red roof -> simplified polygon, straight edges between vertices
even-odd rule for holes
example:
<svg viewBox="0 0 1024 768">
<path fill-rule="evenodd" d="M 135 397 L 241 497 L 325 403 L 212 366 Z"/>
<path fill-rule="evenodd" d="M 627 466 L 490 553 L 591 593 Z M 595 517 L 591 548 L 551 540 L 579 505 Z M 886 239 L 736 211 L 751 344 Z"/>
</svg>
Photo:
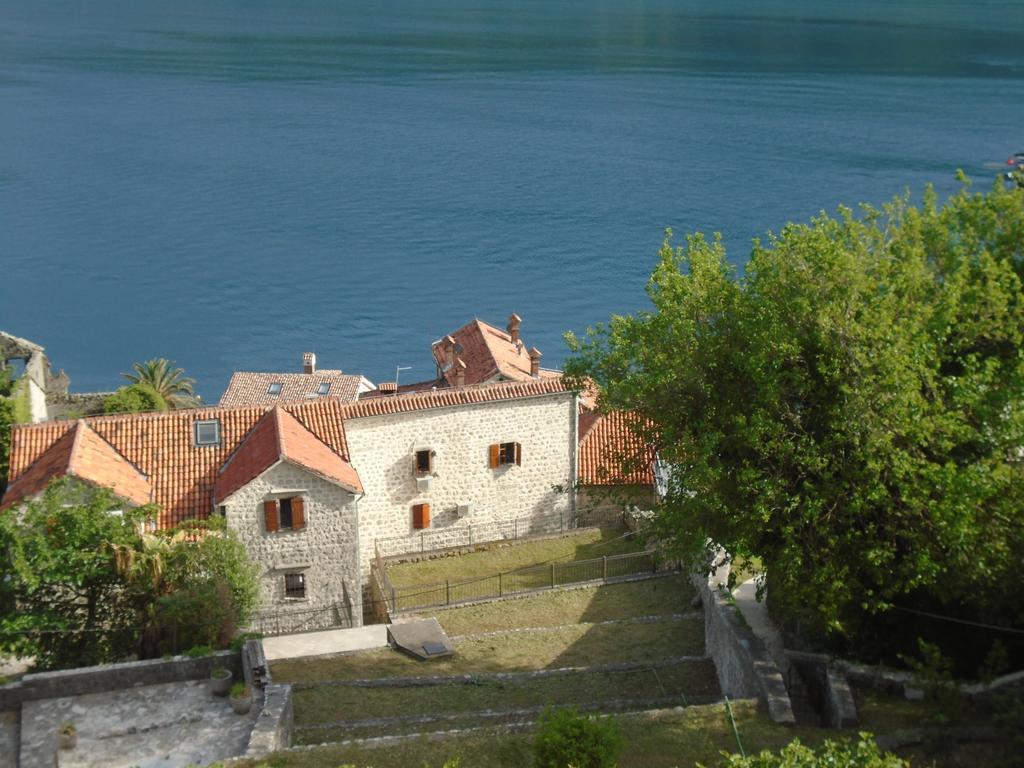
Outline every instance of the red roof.
<svg viewBox="0 0 1024 768">
<path fill-rule="evenodd" d="M 10 485 L 5 494 L 3 508 L 18 500 L 34 496 L 45 489 L 50 480 L 56 477 L 71 476 L 110 489 L 118 496 L 140 505 L 148 503 L 152 500 L 152 488 L 146 475 L 119 453 L 82 420 L 72 423 L 66 422 L 67 429 L 33 465 Z"/>
<path fill-rule="evenodd" d="M 224 498 L 238 479 L 266 461 L 266 456 L 278 451 L 275 461 L 282 456 L 349 487 L 360 488 L 356 473 L 347 463 L 349 457 L 344 429 L 344 419 L 568 392 L 560 378 L 503 383 L 379 397 L 347 404 L 335 398 L 280 405 L 274 423 L 256 432 L 257 425 L 269 414 L 266 407 L 207 408 L 136 414 L 118 414 L 88 418 L 79 423 L 104 440 L 114 455 L 109 457 L 112 464 L 127 462 L 148 476 L 152 489 L 152 500 L 162 508 L 157 524 L 166 528 L 185 518 L 207 516 L 217 500 Z M 14 501 L 16 492 L 39 482 L 39 490 L 68 463 L 61 455 L 69 448 L 59 441 L 75 428 L 75 422 L 52 421 L 33 425 L 15 425 L 12 432 L 8 491 L 3 503 Z M 195 421 L 215 419 L 220 422 L 220 444 L 197 447 L 193 434 Z M 85 464 L 89 469 L 75 473 L 104 485 L 106 458 L 92 452 Z M 253 443 L 240 450 L 253 432 Z M 233 456 L 239 452 L 238 469 Z M 273 438 L 263 436 L 266 429 Z"/>
<path fill-rule="evenodd" d="M 509 333 L 478 319 L 475 319 L 450 335 L 456 345 L 456 356 L 465 363 L 465 384 L 475 384 L 485 382 L 499 376 L 505 380 L 522 381 L 531 381 L 531 361 L 525 343 L 514 344 Z M 442 370 L 444 378 L 452 385 L 457 384 L 455 366 L 448 367 L 446 348 L 447 338 L 434 342 L 432 349 L 435 360 Z M 539 375 L 543 378 L 558 377 L 560 372 L 542 369 Z"/>
<path fill-rule="evenodd" d="M 281 460 L 287 460 L 331 481 L 357 493 L 362 491 L 362 485 L 354 468 L 281 407 L 277 405 L 260 419 L 221 469 L 215 482 L 214 502 L 219 503 Z"/>
<path fill-rule="evenodd" d="M 324 396 L 350 401 L 357 399 L 361 376 L 344 374 L 336 370 L 321 370 L 311 374 L 294 373 L 235 372 L 219 403 L 221 407 L 256 405 L 269 405 L 306 400 L 312 398 Z M 274 396 L 269 391 L 272 384 L 281 384 L 280 393 Z M 322 384 L 330 385 L 325 395 L 318 394 Z"/>
<path fill-rule="evenodd" d="M 640 434 L 643 424 L 639 415 L 623 412 L 601 414 L 591 411 L 581 410 L 579 421 L 580 438 L 578 479 L 580 483 L 591 485 L 653 485 L 654 481 L 652 463 L 655 457 L 655 450 Z"/>
</svg>

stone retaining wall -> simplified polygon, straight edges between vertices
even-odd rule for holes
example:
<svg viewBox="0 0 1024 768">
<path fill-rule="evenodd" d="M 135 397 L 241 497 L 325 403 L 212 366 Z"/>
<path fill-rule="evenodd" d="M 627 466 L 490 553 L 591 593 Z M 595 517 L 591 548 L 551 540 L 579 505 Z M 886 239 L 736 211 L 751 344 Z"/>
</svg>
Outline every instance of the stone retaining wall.
<svg viewBox="0 0 1024 768">
<path fill-rule="evenodd" d="M 705 652 L 714 660 L 722 693 L 732 698 L 756 698 L 763 704 L 774 722 L 789 725 L 795 725 L 795 718 L 782 674 L 768 653 L 763 643 L 744 622 L 737 608 L 729 602 L 728 595 L 720 587 L 728 578 L 729 566 L 725 565 L 708 577 L 698 574 L 692 575 L 692 581 L 700 596 L 704 611 L 705 633 Z"/>
<path fill-rule="evenodd" d="M 790 662 L 795 668 L 809 691 L 817 710 L 821 714 L 824 724 L 832 728 L 849 728 L 857 725 L 858 719 L 855 701 L 848 681 L 845 674 L 833 664 L 831 658 L 826 655 L 785 650 Z"/>
<path fill-rule="evenodd" d="M 0 710 L 17 709 L 23 702 L 44 699 L 89 694 L 155 684 L 208 678 L 213 667 L 227 667 L 237 676 L 241 673 L 241 654 L 234 651 L 222 651 L 198 658 L 177 657 L 169 660 L 157 659 L 29 674 L 17 682 L 0 686 Z"/>
</svg>

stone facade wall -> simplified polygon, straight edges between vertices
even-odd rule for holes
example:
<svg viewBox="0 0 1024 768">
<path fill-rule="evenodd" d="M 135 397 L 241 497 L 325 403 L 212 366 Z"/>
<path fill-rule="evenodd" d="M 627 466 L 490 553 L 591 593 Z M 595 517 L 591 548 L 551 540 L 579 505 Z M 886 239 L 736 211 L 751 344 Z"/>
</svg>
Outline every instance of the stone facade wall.
<svg viewBox="0 0 1024 768">
<path fill-rule="evenodd" d="M 364 484 L 365 496 L 360 502 L 360 560 L 365 571 L 374 553 L 374 540 L 408 536 L 410 549 L 418 548 L 417 529 L 413 529 L 412 504 L 429 503 L 432 518 L 428 532 L 453 531 L 469 525 L 480 528 L 524 518 L 571 515 L 573 497 L 554 488 L 571 486 L 575 453 L 576 397 L 571 393 L 560 394 L 352 419 L 345 423 L 351 461 Z M 489 468 L 489 445 L 513 441 L 522 445 L 522 464 Z M 425 449 L 434 450 L 434 476 L 429 490 L 419 490 L 414 473 L 414 452 Z M 472 513 L 461 518 L 457 515 L 457 505 L 471 503 Z"/>
<path fill-rule="evenodd" d="M 622 523 L 624 510 L 628 507 L 635 507 L 646 511 L 653 507 L 655 500 L 653 487 L 645 486 L 583 486 L 578 489 L 577 518 L 579 525 L 601 525 L 613 523 Z"/>
<path fill-rule="evenodd" d="M 251 559 L 258 565 L 261 594 L 260 614 L 253 625 L 266 633 L 298 631 L 339 625 L 349 614 L 353 626 L 361 624 L 362 608 L 360 568 L 357 557 L 359 542 L 359 513 L 354 495 L 289 462 L 281 462 L 230 496 L 224 503 L 227 524 L 237 532 Z M 304 498 L 305 527 L 299 531 L 285 530 L 270 532 L 265 531 L 264 500 L 300 495 Z M 305 575 L 306 599 L 285 597 L 285 573 L 301 573 Z"/>
</svg>

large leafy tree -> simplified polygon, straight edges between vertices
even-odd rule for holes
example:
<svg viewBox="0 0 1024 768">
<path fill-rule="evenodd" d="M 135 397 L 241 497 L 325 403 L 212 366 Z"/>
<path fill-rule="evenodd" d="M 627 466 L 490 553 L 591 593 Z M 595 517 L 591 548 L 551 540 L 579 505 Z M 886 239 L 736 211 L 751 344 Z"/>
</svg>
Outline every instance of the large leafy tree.
<svg viewBox="0 0 1024 768">
<path fill-rule="evenodd" d="M 172 408 L 185 408 L 194 406 L 199 402 L 194 390 L 195 380 L 184 375 L 184 369 L 173 367 L 173 363 L 162 357 L 140 363 L 133 363 L 133 372 L 121 375 L 135 385 L 150 389 L 165 403 Z"/>
<path fill-rule="evenodd" d="M 845 208 L 756 242 L 742 277 L 730 267 L 722 244 L 695 234 L 677 248 L 667 238 L 648 288 L 653 308 L 594 328 L 582 339 L 570 336 L 570 377 L 597 382 L 603 407 L 637 411 L 651 423 L 644 435 L 675 470 L 659 516 L 662 533 L 678 553 L 696 557 L 709 539 L 736 555 L 761 557 L 767 569 L 772 605 L 832 638 L 878 642 L 897 611 L 915 607 L 1002 624 L 1024 623 L 1024 608 L 1016 578 L 1024 547 L 1024 365 L 1024 191 L 996 185 L 986 194 L 974 194 L 967 184 L 943 206 L 929 189 L 919 209 L 901 197 L 879 211 L 866 206 L 858 217 Z"/>
</svg>

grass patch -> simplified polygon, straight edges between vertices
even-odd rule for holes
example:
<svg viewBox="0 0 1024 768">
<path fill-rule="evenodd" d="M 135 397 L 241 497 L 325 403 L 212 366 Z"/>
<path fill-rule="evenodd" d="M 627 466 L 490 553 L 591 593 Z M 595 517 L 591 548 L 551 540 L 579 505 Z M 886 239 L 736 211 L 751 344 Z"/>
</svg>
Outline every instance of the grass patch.
<svg viewBox="0 0 1024 768">
<path fill-rule="evenodd" d="M 635 661 L 657 660 L 682 655 L 702 655 L 704 651 L 704 630 L 702 620 L 625 625 L 597 625 L 579 624 L 553 628 L 549 631 L 467 639 L 457 642 L 454 656 L 422 663 L 392 649 L 381 649 L 341 656 L 275 661 L 271 666 L 274 681 L 312 683 L 334 679 L 363 679 L 388 677 L 437 676 L 531 670 Z"/>
<path fill-rule="evenodd" d="M 574 590 L 555 590 L 518 599 L 460 608 L 442 609 L 433 613 L 449 635 L 459 635 L 521 627 L 555 626 L 579 622 L 597 622 L 641 616 L 685 613 L 694 610 L 689 605 L 695 593 L 687 580 L 679 574 L 670 577 Z"/>
<path fill-rule="evenodd" d="M 440 768 L 448 758 L 461 757 L 461 768 L 528 768 L 533 765 L 532 747 L 533 729 L 512 732 L 490 729 L 438 741 L 423 737 L 395 745 L 370 749 L 357 747 L 330 747 L 277 754 L 266 762 L 274 768 L 333 768 L 349 763 L 362 768 L 420 768 L 424 766 Z M 711 767 L 721 765 L 721 751 L 736 751 L 736 743 L 723 705 L 715 704 L 677 711 L 615 717 L 628 745 L 619 756 L 619 768 L 689 768 L 699 761 Z M 733 706 L 743 743 L 748 752 L 780 747 L 798 735 L 804 743 L 818 744 L 826 737 L 838 735 L 833 731 L 782 727 L 774 724 L 750 702 L 734 702 Z"/>
<path fill-rule="evenodd" d="M 414 563 L 395 564 L 387 568 L 388 575 L 395 587 L 438 585 L 446 580 L 463 581 L 532 566 L 554 560 L 563 561 L 586 559 L 644 550 L 642 536 L 634 535 L 622 538 L 627 531 L 622 527 L 596 529 L 584 529 L 566 536 L 511 544 L 492 544 L 471 553 L 441 557 Z"/>
<path fill-rule="evenodd" d="M 294 696 L 295 718 L 298 725 L 310 725 L 335 721 L 383 717 L 453 714 L 472 714 L 486 710 L 511 710 L 552 705 L 580 705 L 612 700 L 672 697 L 682 704 L 687 696 L 705 696 L 718 694 L 717 678 L 712 664 L 708 661 L 686 663 L 656 670 L 646 669 L 623 672 L 589 672 L 546 678 L 531 678 L 506 681 L 480 680 L 470 684 L 449 684 L 438 686 L 364 688 L 360 687 L 328 686 L 296 691 Z M 316 744 L 324 740 L 324 731 L 300 731 L 300 737 Z M 333 738 L 344 738 L 343 728 Z M 387 732 L 386 726 L 379 731 Z"/>
</svg>

